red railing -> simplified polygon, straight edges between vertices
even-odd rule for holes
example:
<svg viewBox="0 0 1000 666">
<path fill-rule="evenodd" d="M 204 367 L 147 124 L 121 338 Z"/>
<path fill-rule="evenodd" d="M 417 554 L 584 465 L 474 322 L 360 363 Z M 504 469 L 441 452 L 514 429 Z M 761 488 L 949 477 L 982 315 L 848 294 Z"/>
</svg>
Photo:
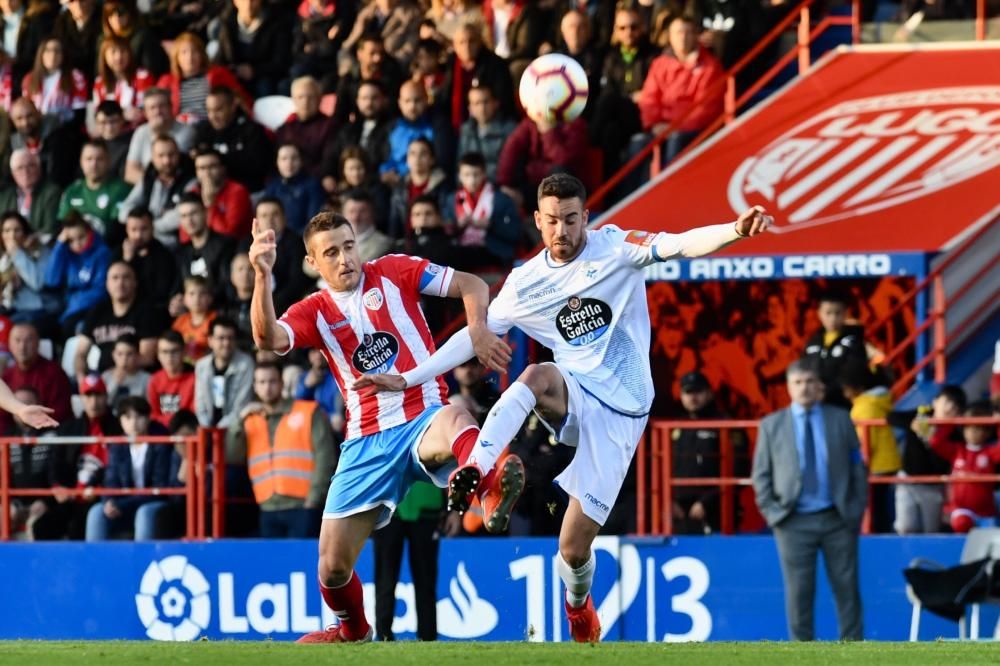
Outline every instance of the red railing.
<svg viewBox="0 0 1000 666">
<path fill-rule="evenodd" d="M 14 437 L 0 438 L 0 531 L 0 541 L 10 540 L 10 504 L 13 497 L 54 497 L 61 494 L 73 497 L 148 496 L 164 497 L 181 496 L 185 498 L 186 518 L 185 539 L 206 539 L 206 503 L 211 512 L 212 520 L 211 536 L 216 539 L 224 535 L 225 471 L 224 430 L 203 428 L 193 437 L 161 436 L 142 437 L 135 440 L 125 436 L 107 437 Z M 99 443 L 110 445 L 133 443 L 137 441 L 159 446 L 185 444 L 184 461 L 186 468 L 186 479 L 183 487 L 149 488 L 112 488 L 96 487 L 74 488 L 11 488 L 10 445 L 34 446 L 40 444 L 59 446 Z M 211 498 L 205 497 L 208 480 L 208 452 L 214 469 Z"/>
<path fill-rule="evenodd" d="M 752 487 L 750 477 L 737 477 L 733 475 L 734 464 L 736 459 L 732 444 L 732 431 L 757 431 L 759 420 L 717 420 L 652 420 L 646 435 L 637 448 L 636 461 L 637 467 L 636 530 L 639 535 L 669 535 L 673 533 L 673 509 L 674 487 L 697 487 L 720 488 L 720 530 L 724 535 L 737 533 L 736 519 L 737 489 Z M 719 431 L 719 445 L 720 477 L 688 478 L 673 478 L 673 430 L 712 429 Z M 863 533 L 870 533 L 871 496 L 874 485 L 931 484 L 944 484 L 952 481 L 1000 483 L 1000 474 L 964 475 L 889 476 L 869 475 L 869 502 L 862 528 Z M 963 417 L 944 419 L 927 419 L 929 425 L 983 425 L 1000 427 L 1000 417 Z M 887 426 L 885 419 L 863 419 L 854 422 L 861 429 L 860 438 L 865 463 L 870 459 L 870 428 Z M 752 458 L 756 438 L 750 438 L 746 454 Z"/>
</svg>

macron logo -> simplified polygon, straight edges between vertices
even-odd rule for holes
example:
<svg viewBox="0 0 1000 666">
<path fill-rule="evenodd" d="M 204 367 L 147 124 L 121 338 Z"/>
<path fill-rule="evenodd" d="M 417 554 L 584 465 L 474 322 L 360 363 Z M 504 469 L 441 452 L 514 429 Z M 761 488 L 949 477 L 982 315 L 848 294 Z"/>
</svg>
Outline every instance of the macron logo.
<svg viewBox="0 0 1000 666">
<path fill-rule="evenodd" d="M 592 504 L 606 513 L 610 511 L 610 507 L 606 504 L 590 494 L 591 493 L 586 493 L 585 498 Z"/>
</svg>

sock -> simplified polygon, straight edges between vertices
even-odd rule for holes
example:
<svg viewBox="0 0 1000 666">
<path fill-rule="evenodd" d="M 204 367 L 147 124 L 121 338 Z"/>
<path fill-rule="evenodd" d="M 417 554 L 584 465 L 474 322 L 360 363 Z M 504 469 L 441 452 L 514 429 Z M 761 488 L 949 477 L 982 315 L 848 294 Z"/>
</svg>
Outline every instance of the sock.
<svg viewBox="0 0 1000 666">
<path fill-rule="evenodd" d="M 370 629 L 364 612 L 362 583 L 356 573 L 352 572 L 350 580 L 344 585 L 337 587 L 327 587 L 320 581 L 320 589 L 323 600 L 339 619 L 342 627 L 341 631 L 347 640 L 358 640 L 364 637 Z"/>
<path fill-rule="evenodd" d="M 451 444 L 451 449 L 454 456 L 460 466 L 466 463 L 479 435 L 480 431 L 478 427 L 473 425 L 465 428 L 455 437 Z"/>
<path fill-rule="evenodd" d="M 577 608 L 584 605 L 591 589 L 596 566 L 596 559 L 592 550 L 589 560 L 578 569 L 571 568 L 560 553 L 558 554 L 557 567 L 559 574 L 567 589 L 566 600 L 571 607 Z"/>
<path fill-rule="evenodd" d="M 486 475 L 491 471 L 502 452 L 514 438 L 527 417 L 536 405 L 536 399 L 531 389 L 521 382 L 513 382 L 490 411 L 468 460 L 477 463 Z"/>
</svg>

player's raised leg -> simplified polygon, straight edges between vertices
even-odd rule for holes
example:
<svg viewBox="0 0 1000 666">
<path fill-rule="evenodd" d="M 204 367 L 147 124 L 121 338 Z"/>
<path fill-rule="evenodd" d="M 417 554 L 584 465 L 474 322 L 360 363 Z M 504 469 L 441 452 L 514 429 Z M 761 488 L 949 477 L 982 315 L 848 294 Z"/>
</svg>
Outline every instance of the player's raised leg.
<svg viewBox="0 0 1000 666">
<path fill-rule="evenodd" d="M 319 540 L 319 557 L 318 570 L 320 590 L 324 602 L 340 620 L 340 624 L 333 628 L 309 633 L 299 639 L 300 643 L 364 642 L 371 641 L 373 632 L 365 616 L 362 585 L 354 567 L 366 540 L 371 534 L 383 508 L 381 506 L 361 513 L 341 518 L 323 520 Z"/>
<path fill-rule="evenodd" d="M 601 526 L 585 514 L 578 499 L 571 497 L 561 527 L 559 539 L 559 554 L 557 564 L 559 575 L 566 587 L 565 606 L 572 636 L 576 642 L 598 642 L 601 636 L 601 626 L 590 594 L 597 562 L 592 547 Z"/>
</svg>

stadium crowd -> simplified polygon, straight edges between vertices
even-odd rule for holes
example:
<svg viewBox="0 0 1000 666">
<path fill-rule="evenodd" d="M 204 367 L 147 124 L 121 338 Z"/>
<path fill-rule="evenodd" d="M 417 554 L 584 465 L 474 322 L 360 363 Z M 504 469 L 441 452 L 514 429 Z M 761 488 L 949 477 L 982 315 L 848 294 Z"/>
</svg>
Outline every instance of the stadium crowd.
<svg viewBox="0 0 1000 666">
<path fill-rule="evenodd" d="M 321 209 L 341 212 L 354 226 L 363 261 L 392 252 L 415 254 L 496 280 L 538 242 L 531 216 L 535 186 L 545 175 L 568 170 L 595 187 L 651 136 L 683 118 L 668 142 L 669 159 L 721 112 L 723 72 L 791 9 L 783 0 L 738 3 L 709 0 L 562 1 L 356 0 L 138 0 L 0 0 L 4 36 L 0 57 L 0 340 L 4 379 L 22 400 L 52 406 L 63 436 L 190 434 L 199 426 L 226 428 L 227 489 L 248 501 L 232 506 L 226 527 L 232 535 L 314 536 L 326 480 L 335 466 L 344 410 L 334 380 L 319 353 L 281 358 L 253 349 L 249 314 L 254 275 L 247 256 L 252 218 L 279 237 L 273 292 L 278 313 L 321 285 L 305 264 L 301 230 Z M 84 488 L 145 488 L 184 484 L 187 472 L 180 449 L 139 444 L 11 447 L 12 480 L 19 487 Z M 15 501 L 9 519 L 32 538 L 102 538 L 124 530 L 140 537 L 180 535 L 184 513 L 177 501 L 145 496 L 100 499 L 57 493 L 51 500 Z M 521 113 L 514 90 L 530 60 L 553 51 L 580 61 L 589 78 L 590 96 L 584 116 L 565 125 L 530 120 Z M 558 497 L 548 483 L 571 456 L 532 418 L 515 446 L 533 476 L 512 529 L 525 534 L 554 534 Z M 482 419 L 498 395 L 474 362 L 454 372 L 454 395 Z M 305 455 L 300 477 L 269 481 L 254 463 L 277 437 Z M 284 122 L 264 126 L 256 116 L 273 95 L 290 95 L 292 111 Z M 714 528 L 698 498 L 686 498 L 681 507 L 694 532 Z M 439 303 L 426 303 L 432 330 L 440 330 L 452 314 Z M 28 435 L 24 425 L 2 415 L 3 435 Z M 691 376 L 679 388 L 707 390 L 703 377 Z M 608 529 L 629 531 L 627 509 Z M 689 408 L 701 414 L 711 396 Z M 479 529 L 471 513 L 463 529 Z"/>
</svg>

